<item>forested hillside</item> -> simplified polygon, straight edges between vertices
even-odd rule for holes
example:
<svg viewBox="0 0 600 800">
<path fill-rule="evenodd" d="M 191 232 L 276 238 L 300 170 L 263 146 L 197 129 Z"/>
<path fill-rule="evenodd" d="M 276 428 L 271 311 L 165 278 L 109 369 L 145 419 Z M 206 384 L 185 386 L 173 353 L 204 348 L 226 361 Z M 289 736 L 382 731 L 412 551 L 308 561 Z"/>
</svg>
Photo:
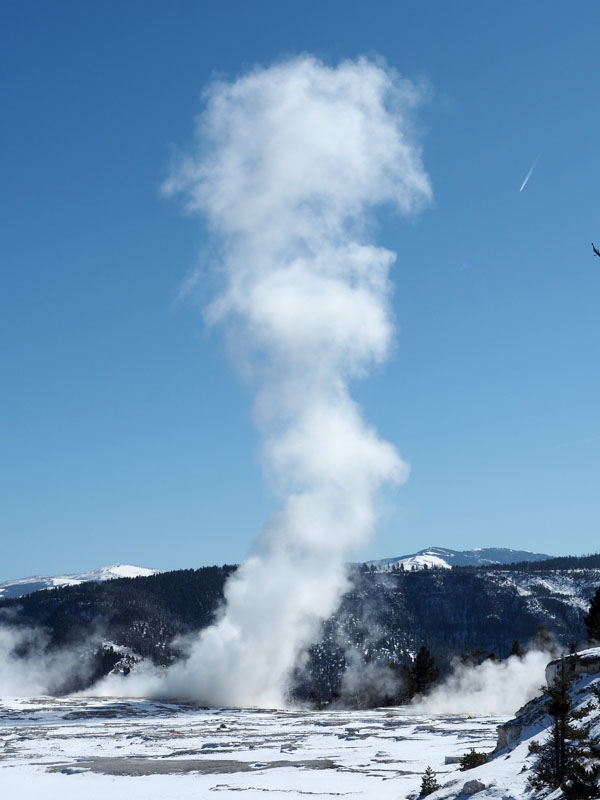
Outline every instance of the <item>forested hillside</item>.
<svg viewBox="0 0 600 800">
<path fill-rule="evenodd" d="M 374 664 L 410 665 L 421 645 L 427 645 L 443 672 L 454 657 L 469 652 L 480 658 L 490 653 L 506 658 L 516 639 L 524 644 L 531 640 L 542 626 L 566 646 L 585 639 L 584 616 L 600 580 L 600 568 L 590 568 L 596 556 L 577 560 L 575 569 L 551 569 L 548 561 L 517 567 L 463 568 L 379 573 L 364 567 L 353 570 L 351 591 L 345 596 L 337 613 L 324 626 L 321 640 L 310 649 L 307 669 L 298 674 L 298 691 L 325 699 L 333 693 L 349 663 L 355 659 Z M 175 638 L 209 626 L 223 598 L 224 583 L 237 567 L 225 566 L 167 572 L 148 577 L 126 578 L 37 592 L 18 599 L 0 601 L 0 619 L 6 625 L 34 627 L 48 632 L 50 648 L 88 641 L 96 647 L 104 643 L 127 649 L 160 665 L 168 665 L 180 655 Z"/>
<path fill-rule="evenodd" d="M 225 580 L 237 567 L 225 565 L 160 573 L 149 577 L 123 578 L 100 583 L 92 582 L 51 590 L 39 591 L 20 598 L 0 601 L 0 618 L 5 624 L 40 627 L 49 632 L 51 646 L 62 646 L 88 639 L 95 641 L 102 640 L 133 649 L 140 656 L 151 659 L 158 664 L 169 664 L 178 652 L 170 644 L 176 636 L 198 630 L 210 624 L 222 599 Z"/>
</svg>

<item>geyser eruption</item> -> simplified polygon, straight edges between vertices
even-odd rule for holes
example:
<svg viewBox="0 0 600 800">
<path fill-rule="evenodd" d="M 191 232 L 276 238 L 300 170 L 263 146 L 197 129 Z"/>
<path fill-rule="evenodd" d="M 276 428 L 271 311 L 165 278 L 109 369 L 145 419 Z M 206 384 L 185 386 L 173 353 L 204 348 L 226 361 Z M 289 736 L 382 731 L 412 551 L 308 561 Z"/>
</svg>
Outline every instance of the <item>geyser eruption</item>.
<svg viewBox="0 0 600 800">
<path fill-rule="evenodd" d="M 416 87 L 381 65 L 362 58 L 330 68 L 307 56 L 249 73 L 233 83 L 215 83 L 206 94 L 206 109 L 197 122 L 194 151 L 175 168 L 165 186 L 167 193 L 184 192 L 188 209 L 205 217 L 221 253 L 222 292 L 207 312 L 210 320 L 229 324 L 234 347 L 256 386 L 256 420 L 265 437 L 265 466 L 288 493 L 282 511 L 265 526 L 253 554 L 227 583 L 225 603 L 218 620 L 191 645 L 188 659 L 171 668 L 160 690 L 215 705 L 283 706 L 290 672 L 307 646 L 318 637 L 321 622 L 335 611 L 346 586 L 344 559 L 371 534 L 374 523 L 373 495 L 383 483 L 405 481 L 409 470 L 393 447 L 364 422 L 348 391 L 348 381 L 386 357 L 392 336 L 388 273 L 395 254 L 365 242 L 370 207 L 391 202 L 403 213 L 412 213 L 429 200 L 432 191 L 417 148 L 411 139 L 411 116 L 421 94 Z"/>
</svg>

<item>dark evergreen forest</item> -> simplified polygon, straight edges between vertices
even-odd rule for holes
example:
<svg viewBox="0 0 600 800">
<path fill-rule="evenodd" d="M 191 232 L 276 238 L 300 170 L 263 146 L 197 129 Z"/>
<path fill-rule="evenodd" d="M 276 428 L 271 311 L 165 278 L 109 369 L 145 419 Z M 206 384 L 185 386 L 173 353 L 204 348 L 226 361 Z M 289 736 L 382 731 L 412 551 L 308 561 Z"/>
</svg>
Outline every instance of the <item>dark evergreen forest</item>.
<svg viewBox="0 0 600 800">
<path fill-rule="evenodd" d="M 417 653 L 425 645 L 443 675 L 457 657 L 479 661 L 488 657 L 507 657 L 517 641 L 524 645 L 538 635 L 541 626 L 565 646 L 586 640 L 585 609 L 600 584 L 600 555 L 497 567 L 438 569 L 377 573 L 361 565 L 352 567 L 352 589 L 343 599 L 338 612 L 323 625 L 321 640 L 309 649 L 306 667 L 296 675 L 296 695 L 327 703 L 338 693 L 352 654 L 358 654 L 365 664 L 395 670 L 413 670 Z M 157 665 L 168 665 L 181 656 L 176 637 L 199 631 L 212 622 L 222 602 L 225 582 L 237 567 L 225 565 L 160 573 L 149 577 L 125 578 L 41 591 L 16 599 L 0 600 L 1 624 L 44 630 L 51 648 L 87 643 L 94 652 L 94 678 L 109 671 L 120 659 L 119 648 L 130 648 L 137 657 L 150 659 Z"/>
</svg>

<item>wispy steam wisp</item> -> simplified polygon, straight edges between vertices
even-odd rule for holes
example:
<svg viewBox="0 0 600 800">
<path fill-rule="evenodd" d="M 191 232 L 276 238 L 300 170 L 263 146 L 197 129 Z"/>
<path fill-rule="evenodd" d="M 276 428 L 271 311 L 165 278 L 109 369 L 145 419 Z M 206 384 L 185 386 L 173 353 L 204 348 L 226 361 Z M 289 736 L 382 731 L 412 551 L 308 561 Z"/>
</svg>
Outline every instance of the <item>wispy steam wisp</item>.
<svg viewBox="0 0 600 800">
<path fill-rule="evenodd" d="M 173 171 L 165 186 L 167 193 L 184 193 L 188 209 L 205 217 L 220 249 L 223 289 L 207 311 L 210 321 L 227 324 L 237 353 L 256 386 L 256 420 L 265 437 L 265 468 L 288 493 L 282 511 L 265 526 L 254 552 L 226 585 L 226 602 L 218 621 L 194 642 L 188 660 L 172 668 L 159 690 L 213 704 L 280 706 L 285 703 L 288 677 L 306 646 L 318 636 L 320 622 L 335 610 L 347 583 L 342 563 L 351 550 L 370 536 L 375 520 L 372 496 L 383 483 L 405 481 L 409 469 L 394 449 L 364 422 L 348 391 L 348 378 L 364 374 L 372 363 L 384 360 L 392 340 L 388 272 L 395 254 L 367 242 L 370 208 L 383 203 L 393 203 L 401 213 L 413 213 L 429 201 L 432 192 L 411 134 L 411 120 L 421 95 L 419 88 L 382 66 L 362 58 L 330 69 L 308 55 L 251 73 L 232 83 L 215 83 L 206 93 L 206 109 L 197 121 L 194 149 Z"/>
</svg>

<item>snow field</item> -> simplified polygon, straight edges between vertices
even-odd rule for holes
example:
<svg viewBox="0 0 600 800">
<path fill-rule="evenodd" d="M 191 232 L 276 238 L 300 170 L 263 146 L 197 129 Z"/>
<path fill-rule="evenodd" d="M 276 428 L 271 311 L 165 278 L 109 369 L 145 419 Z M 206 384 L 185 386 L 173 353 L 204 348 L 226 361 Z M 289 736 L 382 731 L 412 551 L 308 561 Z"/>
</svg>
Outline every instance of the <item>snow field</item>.
<svg viewBox="0 0 600 800">
<path fill-rule="evenodd" d="M 460 756 L 471 748 L 492 751 L 496 741 L 496 726 L 508 718 L 491 716 L 418 716 L 399 709 L 386 709 L 364 712 L 322 712 L 207 709 L 158 702 L 86 698 L 49 699 L 5 701 L 0 707 L 0 786 L 26 800 L 36 797 L 95 800 L 109 796 L 131 800 L 162 800 L 210 797 L 209 792 L 244 792 L 244 797 L 270 797 L 345 796 L 398 800 L 419 789 L 423 771 L 431 764 L 441 784 L 457 769 L 456 764 L 444 765 L 446 756 Z"/>
</svg>

